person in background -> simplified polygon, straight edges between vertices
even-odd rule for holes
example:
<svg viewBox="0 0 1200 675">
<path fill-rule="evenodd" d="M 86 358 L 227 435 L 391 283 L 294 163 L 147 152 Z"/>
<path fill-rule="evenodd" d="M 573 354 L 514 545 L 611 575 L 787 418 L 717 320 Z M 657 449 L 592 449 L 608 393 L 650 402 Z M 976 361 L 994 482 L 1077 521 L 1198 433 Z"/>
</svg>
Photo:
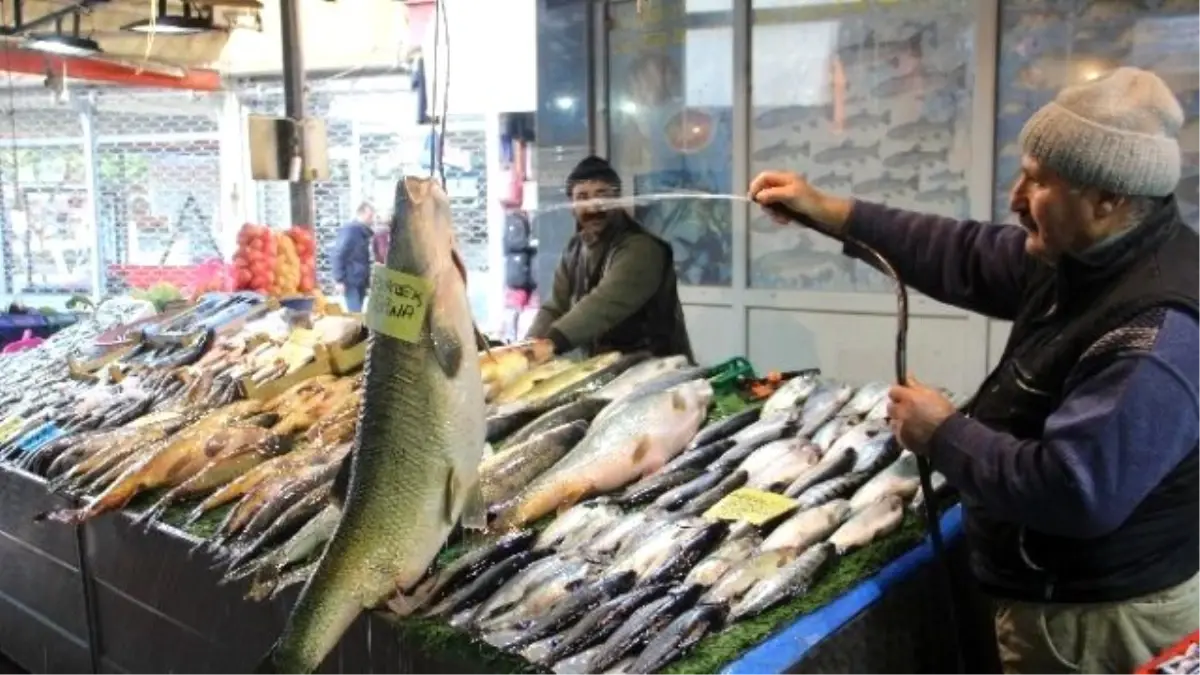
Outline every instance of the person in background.
<svg viewBox="0 0 1200 675">
<path fill-rule="evenodd" d="M 579 348 L 586 356 L 613 350 L 625 352 L 647 350 L 657 355 L 684 355 L 693 360 L 692 352 L 679 299 L 672 250 L 667 243 L 649 233 L 624 210 L 589 201 L 619 197 L 622 191 L 619 176 L 605 159 L 590 155 L 579 163 L 567 177 L 566 192 L 575 205 L 576 234 L 569 241 L 557 267 L 551 292 L 540 308 L 525 337 L 551 339 L 559 355 Z"/>
<path fill-rule="evenodd" d="M 385 218 L 381 222 L 377 222 L 374 231 L 371 243 L 373 255 L 373 259 L 376 264 L 386 264 L 387 255 L 390 244 L 390 218 Z"/>
<path fill-rule="evenodd" d="M 341 226 L 338 233 L 333 259 L 334 278 L 346 303 L 346 308 L 352 312 L 361 312 L 370 280 L 372 256 L 372 248 L 374 209 L 369 203 L 363 203 L 357 209 L 356 218 Z"/>
<path fill-rule="evenodd" d="M 928 458 L 961 494 L 972 572 L 997 603 L 995 622 L 1001 661 L 1006 672 L 1128 673 L 1197 629 L 1199 618 L 1197 575 L 1200 556 L 1198 429 L 1198 239 L 1182 220 L 1173 193 L 1182 173 L 1178 136 L 1185 116 L 1163 80 L 1141 69 L 1121 68 L 1102 78 L 1065 89 L 1028 120 L 1021 134 L 1022 170 L 1009 199 L 1021 228 L 919 214 L 826 194 L 794 174 L 767 172 L 753 179 L 749 196 L 763 205 L 781 204 L 812 218 L 828 234 L 856 239 L 890 259 L 905 282 L 937 300 L 1014 323 L 1001 361 L 962 413 L 939 392 L 914 379 L 892 389 L 889 417 L 901 445 Z"/>
</svg>

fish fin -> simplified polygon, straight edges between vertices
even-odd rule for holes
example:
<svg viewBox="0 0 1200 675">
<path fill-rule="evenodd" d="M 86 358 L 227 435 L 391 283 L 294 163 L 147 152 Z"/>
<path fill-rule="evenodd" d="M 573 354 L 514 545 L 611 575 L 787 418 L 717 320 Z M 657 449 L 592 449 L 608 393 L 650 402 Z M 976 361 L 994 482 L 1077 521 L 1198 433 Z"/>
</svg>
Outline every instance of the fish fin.
<svg viewBox="0 0 1200 675">
<path fill-rule="evenodd" d="M 434 312 L 430 310 L 429 314 L 430 328 L 430 334 L 434 357 L 448 378 L 456 376 L 460 369 L 464 358 L 464 347 L 458 338 L 450 329 L 439 324 L 433 316 Z"/>
<path fill-rule="evenodd" d="M 681 412 L 687 410 L 687 401 L 679 391 L 673 391 L 672 393 L 671 404 L 673 409 Z"/>
<path fill-rule="evenodd" d="M 467 529 L 481 531 L 485 530 L 487 526 L 487 511 L 486 504 L 482 496 L 479 484 L 476 482 L 468 488 L 460 521 L 463 527 Z"/>
<path fill-rule="evenodd" d="M 340 509 L 344 508 L 345 501 L 350 482 L 353 453 L 347 453 L 343 459 L 340 467 L 332 482 L 330 490 L 330 497 L 333 504 Z"/>
<path fill-rule="evenodd" d="M 644 459 L 651 449 L 649 439 L 645 436 L 641 436 L 638 441 L 636 446 L 633 451 L 631 458 L 633 463 L 639 463 Z"/>
</svg>

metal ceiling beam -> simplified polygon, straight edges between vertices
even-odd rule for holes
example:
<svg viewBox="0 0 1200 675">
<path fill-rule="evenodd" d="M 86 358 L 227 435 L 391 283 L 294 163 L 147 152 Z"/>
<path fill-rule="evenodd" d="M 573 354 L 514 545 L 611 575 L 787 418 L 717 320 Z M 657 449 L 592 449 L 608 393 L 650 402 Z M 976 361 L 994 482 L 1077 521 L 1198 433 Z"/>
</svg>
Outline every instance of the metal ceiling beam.
<svg viewBox="0 0 1200 675">
<path fill-rule="evenodd" d="M 0 35 L 9 36 L 17 36 L 25 34 L 44 25 L 53 23 L 60 19 L 87 9 L 97 4 L 106 4 L 110 0 L 79 0 L 67 6 L 49 12 L 29 21 L 24 21 L 23 12 L 24 0 L 13 0 L 13 25 L 0 27 Z"/>
</svg>

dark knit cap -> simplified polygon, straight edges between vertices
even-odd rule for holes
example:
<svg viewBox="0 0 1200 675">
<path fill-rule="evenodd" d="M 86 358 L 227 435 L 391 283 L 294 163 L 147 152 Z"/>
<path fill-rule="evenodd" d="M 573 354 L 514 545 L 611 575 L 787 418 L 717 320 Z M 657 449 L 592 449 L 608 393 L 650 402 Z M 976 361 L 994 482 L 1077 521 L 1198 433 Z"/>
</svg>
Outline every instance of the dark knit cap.
<svg viewBox="0 0 1200 675">
<path fill-rule="evenodd" d="M 621 190 L 621 182 L 619 176 L 606 159 L 592 155 L 583 159 L 570 173 L 567 178 L 566 185 L 567 196 L 570 197 L 575 184 L 586 181 L 599 181 L 610 184 L 619 194 Z"/>
</svg>

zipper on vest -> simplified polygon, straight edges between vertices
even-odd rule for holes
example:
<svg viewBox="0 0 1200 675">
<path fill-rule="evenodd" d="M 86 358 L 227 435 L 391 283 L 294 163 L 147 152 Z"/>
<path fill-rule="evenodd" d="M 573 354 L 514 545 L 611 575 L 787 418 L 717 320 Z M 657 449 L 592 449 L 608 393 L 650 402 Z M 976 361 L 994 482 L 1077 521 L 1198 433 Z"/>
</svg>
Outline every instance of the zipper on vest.
<svg viewBox="0 0 1200 675">
<path fill-rule="evenodd" d="M 1033 378 L 1020 366 L 1018 362 L 1014 359 L 1012 365 L 1016 375 L 1014 379 L 1015 384 L 1021 389 L 1026 392 L 1045 397 L 1051 396 L 1051 393 L 1037 388 L 1027 383 L 1032 382 Z"/>
</svg>

